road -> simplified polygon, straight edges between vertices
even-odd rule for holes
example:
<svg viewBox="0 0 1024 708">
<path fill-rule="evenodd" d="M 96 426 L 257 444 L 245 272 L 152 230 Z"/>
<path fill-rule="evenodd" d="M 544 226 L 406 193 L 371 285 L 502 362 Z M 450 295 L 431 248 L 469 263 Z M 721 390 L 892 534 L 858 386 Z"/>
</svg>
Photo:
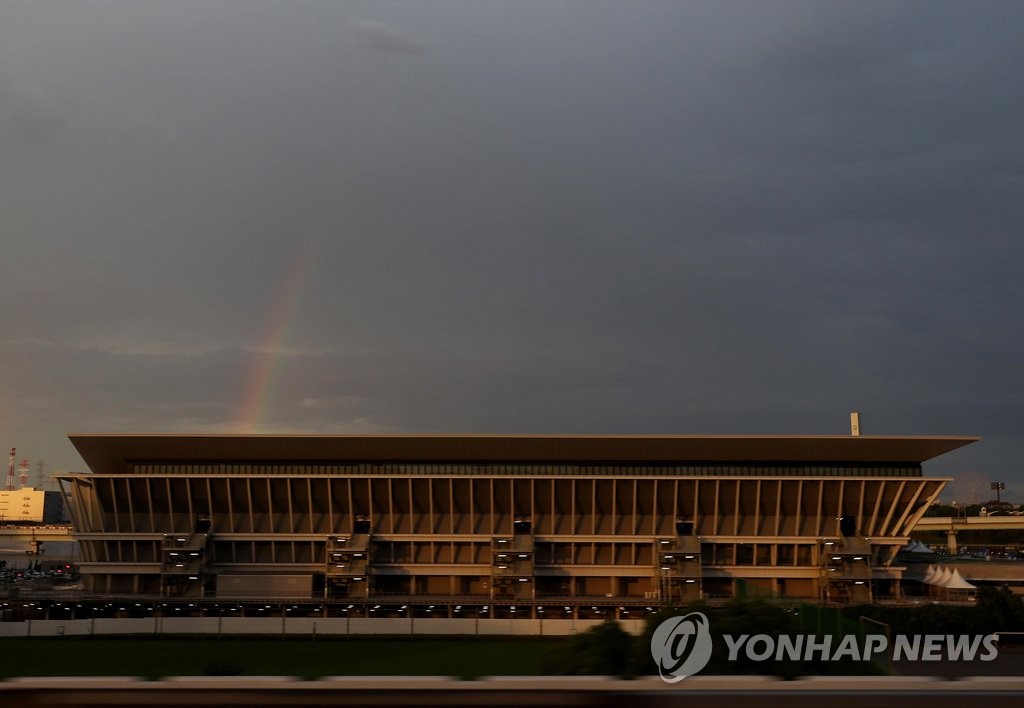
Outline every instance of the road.
<svg viewBox="0 0 1024 708">
<path fill-rule="evenodd" d="M 738 705 L 759 708 L 815 708 L 826 705 L 832 708 L 888 708 L 927 705 L 931 708 L 957 708 L 978 703 L 988 708 L 1017 708 L 1024 703 L 1024 680 L 1019 678 L 948 681 L 925 678 L 879 677 L 813 678 L 792 681 L 740 676 L 736 677 L 692 677 L 671 686 L 654 677 L 631 681 L 586 677 L 530 677 L 485 679 L 478 681 L 415 677 L 351 677 L 313 681 L 300 681 L 282 677 L 187 677 L 151 682 L 112 678 L 80 679 L 22 679 L 0 683 L 0 703 L 10 708 L 25 706 L 60 706 L 83 707 L 124 705 L 257 706 L 353 706 L 358 705 L 395 706 L 447 705 L 452 706 L 605 706 L 643 705 L 655 708 L 731 708 Z"/>
</svg>

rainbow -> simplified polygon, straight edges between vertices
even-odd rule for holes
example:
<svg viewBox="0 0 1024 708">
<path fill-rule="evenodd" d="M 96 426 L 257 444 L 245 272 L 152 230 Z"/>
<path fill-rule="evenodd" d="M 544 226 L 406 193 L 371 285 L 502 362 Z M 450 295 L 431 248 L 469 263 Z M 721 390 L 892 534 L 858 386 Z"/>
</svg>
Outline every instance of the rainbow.
<svg viewBox="0 0 1024 708">
<path fill-rule="evenodd" d="M 268 404 L 273 388 L 275 372 L 283 350 L 283 346 L 311 263 L 317 239 L 311 236 L 297 253 L 285 277 L 278 288 L 274 298 L 267 329 L 260 341 L 253 349 L 255 361 L 246 379 L 238 420 L 241 431 L 251 433 L 262 432 L 267 422 Z"/>
</svg>

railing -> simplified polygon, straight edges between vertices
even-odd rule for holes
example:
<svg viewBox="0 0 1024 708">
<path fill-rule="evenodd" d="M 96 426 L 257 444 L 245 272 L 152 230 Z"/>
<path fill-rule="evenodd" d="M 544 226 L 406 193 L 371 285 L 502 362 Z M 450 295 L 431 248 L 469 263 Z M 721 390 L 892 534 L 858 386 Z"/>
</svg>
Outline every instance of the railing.
<svg viewBox="0 0 1024 708">
<path fill-rule="evenodd" d="M 182 534 L 165 534 L 161 546 L 162 550 L 196 550 L 205 548 L 208 540 L 208 534 L 202 533 L 184 533 Z"/>
<path fill-rule="evenodd" d="M 853 566 L 835 565 L 826 567 L 826 578 L 831 581 L 840 580 L 869 580 L 873 578 L 873 571 L 871 567 L 866 565 L 862 566 Z"/>
</svg>

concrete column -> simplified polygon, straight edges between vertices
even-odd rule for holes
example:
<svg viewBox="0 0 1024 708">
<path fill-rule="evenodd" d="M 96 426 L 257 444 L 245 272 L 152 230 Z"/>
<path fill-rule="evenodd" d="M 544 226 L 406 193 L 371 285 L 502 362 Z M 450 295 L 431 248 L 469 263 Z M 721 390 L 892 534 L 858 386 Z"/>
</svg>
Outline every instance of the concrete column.
<svg viewBox="0 0 1024 708">
<path fill-rule="evenodd" d="M 947 537 L 947 547 L 949 554 L 954 556 L 958 554 L 958 549 L 956 536 L 956 532 L 953 528 L 946 531 Z"/>
</svg>

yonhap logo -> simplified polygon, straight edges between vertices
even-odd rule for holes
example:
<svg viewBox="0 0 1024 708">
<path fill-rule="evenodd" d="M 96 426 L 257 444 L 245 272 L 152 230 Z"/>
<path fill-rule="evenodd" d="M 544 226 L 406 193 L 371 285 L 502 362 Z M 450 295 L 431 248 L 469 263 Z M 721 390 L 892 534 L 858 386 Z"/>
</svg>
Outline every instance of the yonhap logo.
<svg viewBox="0 0 1024 708">
<path fill-rule="evenodd" d="M 723 634 L 722 638 L 728 650 L 727 662 L 740 661 L 740 650 L 745 650 L 746 660 L 755 662 L 774 661 L 802 662 L 815 661 L 852 661 L 873 662 L 878 657 L 890 656 L 893 661 L 993 661 L 998 655 L 998 635 L 896 635 L 893 644 L 887 635 L 866 635 L 862 638 L 855 634 L 838 635 L 739 635 Z M 708 617 L 700 612 L 692 612 L 683 616 L 674 616 L 659 624 L 652 635 L 650 649 L 662 679 L 669 683 L 675 683 L 704 669 L 710 661 L 713 646 Z"/>
<path fill-rule="evenodd" d="M 675 683 L 702 670 L 709 662 L 712 652 L 712 642 L 708 619 L 702 612 L 692 612 L 684 616 L 676 616 L 664 621 L 655 629 L 651 641 L 651 654 L 658 666 L 661 678 L 668 683 Z"/>
</svg>

